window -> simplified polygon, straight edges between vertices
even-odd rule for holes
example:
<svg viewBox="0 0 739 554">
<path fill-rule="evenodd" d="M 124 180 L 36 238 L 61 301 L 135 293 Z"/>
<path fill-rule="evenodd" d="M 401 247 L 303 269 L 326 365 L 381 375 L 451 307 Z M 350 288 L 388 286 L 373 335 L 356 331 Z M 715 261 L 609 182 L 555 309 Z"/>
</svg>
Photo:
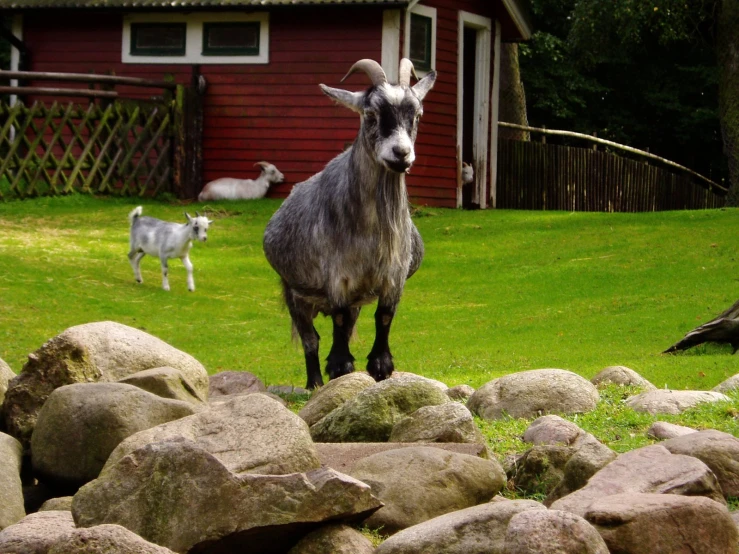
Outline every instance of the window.
<svg viewBox="0 0 739 554">
<path fill-rule="evenodd" d="M 186 23 L 137 23 L 131 25 L 130 53 L 134 56 L 184 56 L 186 41 Z"/>
<path fill-rule="evenodd" d="M 269 16 L 266 12 L 258 13 L 223 13 L 194 12 L 188 13 L 132 13 L 124 15 L 123 24 L 122 61 L 126 63 L 147 64 L 265 64 L 269 62 Z"/>
<path fill-rule="evenodd" d="M 432 18 L 416 14 L 410 14 L 410 34 L 409 57 L 417 70 L 422 70 L 427 71 L 431 69 L 432 28 Z"/>
<path fill-rule="evenodd" d="M 419 76 L 425 75 L 429 71 L 436 68 L 436 9 L 417 4 L 406 14 L 405 23 L 405 33 L 404 56 L 411 60 Z"/>
<path fill-rule="evenodd" d="M 203 44 L 202 55 L 207 56 L 213 56 L 224 55 L 228 56 L 243 55 L 259 55 L 259 47 L 260 24 L 256 22 L 238 22 L 234 23 L 203 23 Z"/>
</svg>

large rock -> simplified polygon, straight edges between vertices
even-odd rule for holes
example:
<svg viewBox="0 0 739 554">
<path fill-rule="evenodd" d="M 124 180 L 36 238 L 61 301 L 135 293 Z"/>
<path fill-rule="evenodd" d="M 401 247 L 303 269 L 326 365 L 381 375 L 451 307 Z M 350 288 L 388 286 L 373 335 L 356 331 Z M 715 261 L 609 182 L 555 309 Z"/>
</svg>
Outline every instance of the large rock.
<svg viewBox="0 0 739 554">
<path fill-rule="evenodd" d="M 495 379 L 482 386 L 469 399 L 466 407 L 484 419 L 492 420 L 507 417 L 534 417 L 551 413 L 571 414 L 588 412 L 594 409 L 599 399 L 599 395 L 595 386 L 587 380 L 573 372 L 560 369 L 540 369 L 519 372 Z"/>
<path fill-rule="evenodd" d="M 590 380 L 594 385 L 609 384 L 615 384 L 625 386 L 637 386 L 641 387 L 645 390 L 654 390 L 656 387 L 650 382 L 628 367 L 622 366 L 608 366 L 602 370 Z"/>
<path fill-rule="evenodd" d="M 506 533 L 504 554 L 609 554 L 609 550 L 600 534 L 584 519 L 572 513 L 554 510 L 531 510 L 518 513 L 511 518 Z"/>
<path fill-rule="evenodd" d="M 0 531 L 0 553 L 5 554 L 48 554 L 49 549 L 66 535 L 73 531 L 75 527 L 71 512 L 67 511 L 45 511 L 31 514 L 14 524 Z"/>
<path fill-rule="evenodd" d="M 208 378 L 205 368 L 191 356 L 144 332 L 115 322 L 105 321 L 71 327 L 48 341 L 40 348 L 30 355 L 20 374 L 10 382 L 2 411 L 2 416 L 8 433 L 17 438 L 25 448 L 29 447 L 38 412 L 54 389 L 68 384 L 100 381 L 113 382 L 140 371 L 152 368 L 167 366 L 180 370 L 201 399 L 207 398 Z"/>
<path fill-rule="evenodd" d="M 209 381 L 209 394 L 210 398 L 226 396 L 234 394 L 239 394 L 259 392 L 267 392 L 267 388 L 261 380 L 252 373 L 244 371 L 223 371 L 210 376 Z"/>
<path fill-rule="evenodd" d="M 325 385 L 314 392 L 310 399 L 299 412 L 298 415 L 305 420 L 310 427 L 347 401 L 353 398 L 362 391 L 376 384 L 375 380 L 368 374 L 362 372 L 354 372 L 331 380 Z"/>
<path fill-rule="evenodd" d="M 449 512 L 473 506 L 488 501 L 501 490 L 505 483 L 505 475 L 498 462 L 430 447 L 419 446 L 381 452 L 358 461 L 350 470 L 350 475 L 371 486 L 373 493 L 386 505 L 364 522 L 371 528 L 382 528 L 383 532 L 392 533 Z"/>
<path fill-rule="evenodd" d="M 321 466 L 307 424 L 295 414 L 267 395 L 258 394 L 235 395 L 222 402 L 214 402 L 211 408 L 203 412 L 142 431 L 121 442 L 110 455 L 105 469 L 142 446 L 175 438 L 183 438 L 192 441 L 216 457 L 233 473 L 285 474 L 307 471 Z"/>
<path fill-rule="evenodd" d="M 125 528 L 118 525 L 105 524 L 89 528 L 75 529 L 55 543 L 49 550 L 47 554 L 175 554 L 170 549 L 148 542 Z"/>
<path fill-rule="evenodd" d="M 626 405 L 639 412 L 646 412 L 654 415 L 659 414 L 678 414 L 701 403 L 709 402 L 726 401 L 731 400 L 727 396 L 721 393 L 709 391 L 697 391 L 656 389 L 639 394 L 631 397 L 626 400 Z"/>
<path fill-rule="evenodd" d="M 556 415 L 546 415 L 538 418 L 531 423 L 524 433 L 523 440 L 536 445 L 572 445 L 578 438 L 582 436 L 585 432 L 575 424 Z"/>
<path fill-rule="evenodd" d="M 678 425 L 662 421 L 656 421 L 651 425 L 647 431 L 647 435 L 652 438 L 659 440 L 665 440 L 674 438 L 697 432 L 697 430 L 692 428 Z"/>
<path fill-rule="evenodd" d="M 287 554 L 373 554 L 375 549 L 370 540 L 350 526 L 342 524 L 331 524 L 319 528 L 302 538 Z"/>
<path fill-rule="evenodd" d="M 664 441 L 661 445 L 674 454 L 682 454 L 698 458 L 708 466 L 717 477 L 725 496 L 739 497 L 739 439 L 730 434 L 715 430 L 704 430 Z"/>
<path fill-rule="evenodd" d="M 200 405 L 208 400 L 199 396 L 199 393 L 190 384 L 180 370 L 169 367 L 161 367 L 144 370 L 123 378 L 118 381 L 118 382 L 132 385 L 161 397 L 189 402 Z"/>
<path fill-rule="evenodd" d="M 594 501 L 583 517 L 598 530 L 612 553 L 645 554 L 672 554 L 676 553 L 717 554 L 736 554 L 738 545 L 737 529 L 725 506 L 707 498 L 659 494 L 632 494 L 628 493 L 603 497 Z"/>
<path fill-rule="evenodd" d="M 506 530 L 510 521 L 516 514 L 528 511 L 541 511 L 546 512 L 546 508 L 540 503 L 530 500 L 502 500 L 482 504 L 436 517 L 403 530 L 387 539 L 376 549 L 375 554 L 426 554 L 434 552 L 449 554 L 504 554 Z"/>
<path fill-rule="evenodd" d="M 307 533 L 326 521 L 338 522 L 362 520 L 381 506 L 368 485 L 329 469 L 283 475 L 234 474 L 216 458 L 192 442 L 181 440 L 148 445 L 124 457 L 95 480 L 82 487 L 73 500 L 72 511 L 77 527 L 89 527 L 106 523 L 122 525 L 147 540 L 179 552 L 285 552 Z"/>
<path fill-rule="evenodd" d="M 389 442 L 441 442 L 464 443 L 485 444 L 485 440 L 470 411 L 463 405 L 456 401 L 436 406 L 426 406 L 419 409 L 397 422 L 393 427 L 389 438 Z"/>
<path fill-rule="evenodd" d="M 736 374 L 731 377 L 727 379 L 712 389 L 712 391 L 723 393 L 729 393 L 734 391 L 739 388 L 739 374 Z"/>
<path fill-rule="evenodd" d="M 128 384 L 120 383 L 80 383 L 60 387 L 54 390 L 40 411 L 31 441 L 32 461 L 35 476 L 42 482 L 61 492 L 74 492 L 82 485 L 97 477 L 111 453 L 121 441 L 138 432 L 166 422 L 192 415 L 197 409 L 191 403 L 178 400 L 165 399 Z"/>
<path fill-rule="evenodd" d="M 704 496 L 725 504 L 719 484 L 713 472 L 702 462 L 696 458 L 688 456 L 672 454 L 661 445 L 653 445 L 634 450 L 620 455 L 612 462 L 592 476 L 584 487 L 558 500 L 551 505 L 552 509 L 568 511 L 584 516 L 593 502 L 606 496 L 627 493 L 653 493 L 695 496 Z"/>
<path fill-rule="evenodd" d="M 560 445 L 545 445 L 534 446 L 515 459 L 515 463 L 507 470 L 508 480 L 515 488 L 529 495 L 548 495 L 562 480 L 565 466 L 576 450 L 571 447 Z"/>
<path fill-rule="evenodd" d="M 21 520 L 25 515 L 23 491 L 21 480 L 22 448 L 19 442 L 10 436 L 0 432 L 0 530 L 5 528 Z"/>
<path fill-rule="evenodd" d="M 379 382 L 363 390 L 350 400 L 346 402 L 311 427 L 311 435 L 316 442 L 385 442 L 389 439 L 393 426 L 405 416 L 424 406 L 440 405 L 451 402 L 448 396 L 438 387 L 425 379 L 410 375 L 406 375 Z"/>
<path fill-rule="evenodd" d="M 4 360 L 0 359 L 0 406 L 2 406 L 6 392 L 8 387 L 9 381 L 16 377 L 16 375 L 9 366 Z"/>
</svg>

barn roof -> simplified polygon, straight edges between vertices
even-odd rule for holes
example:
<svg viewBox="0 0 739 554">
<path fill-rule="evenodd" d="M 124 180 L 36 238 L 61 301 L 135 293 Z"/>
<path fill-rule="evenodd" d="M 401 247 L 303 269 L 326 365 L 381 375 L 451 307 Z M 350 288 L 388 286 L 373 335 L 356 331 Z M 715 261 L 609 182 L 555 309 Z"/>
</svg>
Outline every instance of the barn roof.
<svg viewBox="0 0 739 554">
<path fill-rule="evenodd" d="M 410 0 L 0 0 L 0 9 L 58 8 L 125 8 L 129 9 L 144 8 L 170 9 L 189 8 L 218 8 L 262 6 L 317 5 L 326 5 L 330 4 L 345 5 L 371 4 L 378 5 L 407 5 Z"/>
</svg>

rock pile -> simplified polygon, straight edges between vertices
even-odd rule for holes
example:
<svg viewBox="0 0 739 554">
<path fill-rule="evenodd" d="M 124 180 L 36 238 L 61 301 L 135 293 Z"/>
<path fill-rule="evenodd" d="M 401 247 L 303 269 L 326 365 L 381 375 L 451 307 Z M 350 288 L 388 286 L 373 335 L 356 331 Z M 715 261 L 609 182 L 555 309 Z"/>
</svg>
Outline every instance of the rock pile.
<svg viewBox="0 0 739 554">
<path fill-rule="evenodd" d="M 225 372 L 209 377 L 199 362 L 146 333 L 109 321 L 70 328 L 34 351 L 18 377 L 0 360 L 1 421 L 6 434 L 0 432 L 0 551 L 4 554 L 222 554 L 236 552 L 307 554 L 385 554 L 490 552 L 504 554 L 704 552 L 714 554 L 736 554 L 739 543 L 736 520 L 727 509 L 726 497 L 739 495 L 739 438 L 716 431 L 654 425 L 649 435 L 669 440 L 619 455 L 561 415 L 591 411 L 599 400 L 595 382 L 621 382 L 663 394 L 631 370 L 618 366 L 604 370 L 591 382 L 561 368 L 527 371 L 493 380 L 476 391 L 404 373 L 379 383 L 360 372 L 340 377 L 314 393 L 297 415 L 251 373 Z M 511 416 L 534 418 L 522 439 L 532 447 L 502 464 L 491 455 L 473 415 L 489 419 Z M 649 396 L 647 411 L 684 409 L 688 400 L 671 401 Z M 499 494 L 505 487 L 545 496 L 545 501 L 506 500 Z M 358 526 L 390 536 L 375 549 Z M 694 396 L 701 402 L 721 400 L 721 393 Z"/>
</svg>

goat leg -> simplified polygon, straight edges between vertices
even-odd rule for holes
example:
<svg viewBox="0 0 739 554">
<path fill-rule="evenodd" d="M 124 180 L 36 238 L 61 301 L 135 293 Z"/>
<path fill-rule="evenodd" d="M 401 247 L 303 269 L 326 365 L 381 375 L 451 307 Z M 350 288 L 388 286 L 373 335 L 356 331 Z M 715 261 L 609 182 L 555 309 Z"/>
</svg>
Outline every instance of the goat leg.
<svg viewBox="0 0 739 554">
<path fill-rule="evenodd" d="M 283 290 L 285 302 L 291 317 L 294 336 L 299 335 L 304 352 L 307 376 L 306 389 L 311 390 L 323 385 L 323 381 L 321 373 L 321 366 L 318 353 L 320 337 L 313 324 L 314 315 L 313 309 L 295 294 L 283 280 Z"/>
<path fill-rule="evenodd" d="M 367 372 L 377 381 L 387 379 L 392 373 L 394 369 L 393 358 L 389 348 L 389 334 L 392 321 L 396 310 L 397 304 L 386 304 L 380 301 L 375 312 L 375 324 L 376 332 L 374 344 L 368 356 Z"/>
<path fill-rule="evenodd" d="M 161 257 L 160 260 L 161 264 L 162 276 L 162 286 L 165 291 L 169 291 L 170 289 L 168 278 L 168 259 L 165 257 Z"/>
<path fill-rule="evenodd" d="M 140 268 L 140 260 L 144 257 L 145 253 L 140 251 L 131 250 L 128 255 L 129 260 L 133 269 L 134 273 L 135 280 L 139 283 L 143 282 L 141 275 Z"/>
<path fill-rule="evenodd" d="M 332 347 L 327 358 L 326 372 L 330 379 L 333 379 L 354 372 L 354 358 L 350 351 L 349 343 L 359 312 L 358 308 L 341 307 L 333 311 L 332 315 L 333 329 L 333 338 Z"/>
</svg>

